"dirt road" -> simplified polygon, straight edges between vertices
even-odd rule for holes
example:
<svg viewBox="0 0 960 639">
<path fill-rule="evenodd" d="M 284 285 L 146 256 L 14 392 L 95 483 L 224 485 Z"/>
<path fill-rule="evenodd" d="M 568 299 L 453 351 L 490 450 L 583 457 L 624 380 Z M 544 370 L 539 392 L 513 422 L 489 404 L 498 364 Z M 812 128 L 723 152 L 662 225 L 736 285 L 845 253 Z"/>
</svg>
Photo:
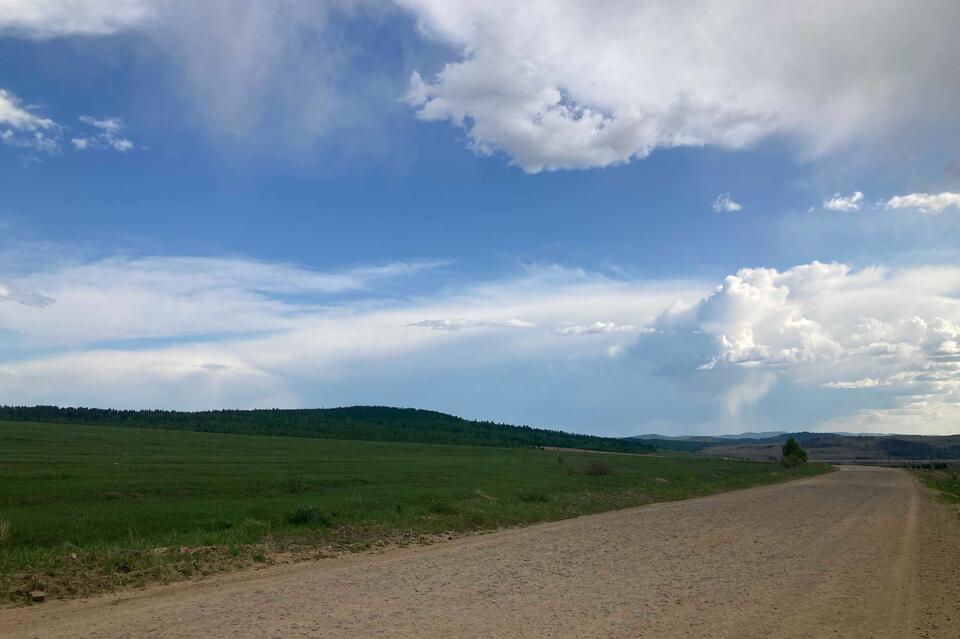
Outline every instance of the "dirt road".
<svg viewBox="0 0 960 639">
<path fill-rule="evenodd" d="M 935 503 L 907 471 L 852 468 L 816 478 L 681 502 L 660 504 L 463 539 L 435 545 L 285 567 L 71 603 L 57 603 L 0 612 L 0 636 L 9 639 L 25 637 L 167 637 L 211 639 L 241 637 L 727 637 L 740 639 L 754 637 L 960 637 L 960 541 L 957 511 Z"/>
</svg>

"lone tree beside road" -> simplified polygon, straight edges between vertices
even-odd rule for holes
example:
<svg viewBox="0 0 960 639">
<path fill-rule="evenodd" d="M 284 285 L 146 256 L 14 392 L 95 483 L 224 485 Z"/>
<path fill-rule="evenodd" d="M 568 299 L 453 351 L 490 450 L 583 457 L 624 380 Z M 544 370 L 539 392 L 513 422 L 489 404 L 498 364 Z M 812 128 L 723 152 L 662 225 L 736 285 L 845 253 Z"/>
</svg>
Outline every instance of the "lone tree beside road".
<svg viewBox="0 0 960 639">
<path fill-rule="evenodd" d="M 782 452 L 781 463 L 787 468 L 791 468 L 807 462 L 807 453 L 801 447 L 797 441 L 791 436 L 782 447 Z"/>
</svg>

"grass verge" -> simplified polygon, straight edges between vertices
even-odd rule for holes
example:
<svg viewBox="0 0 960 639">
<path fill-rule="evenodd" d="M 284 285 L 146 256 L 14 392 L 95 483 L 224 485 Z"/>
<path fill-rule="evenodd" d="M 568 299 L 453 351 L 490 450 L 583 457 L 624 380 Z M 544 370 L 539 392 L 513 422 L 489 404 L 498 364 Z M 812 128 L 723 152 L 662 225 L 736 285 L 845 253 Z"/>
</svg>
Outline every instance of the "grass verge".
<svg viewBox="0 0 960 639">
<path fill-rule="evenodd" d="M 341 552 L 428 541 L 473 532 L 553 520 L 660 501 L 677 500 L 826 472 L 827 466 L 813 465 L 787 470 L 772 464 L 714 459 L 603 454 L 590 452 L 308 439 L 150 430 L 114 427 L 0 422 L 0 601 L 27 602 L 29 591 L 44 590 L 49 598 L 84 596 L 119 588 L 165 582 L 247 566 L 329 556 Z"/>
<path fill-rule="evenodd" d="M 939 493 L 943 500 L 952 503 L 960 504 L 960 471 L 956 468 L 941 470 L 914 470 L 917 475 L 926 485 Z"/>
</svg>

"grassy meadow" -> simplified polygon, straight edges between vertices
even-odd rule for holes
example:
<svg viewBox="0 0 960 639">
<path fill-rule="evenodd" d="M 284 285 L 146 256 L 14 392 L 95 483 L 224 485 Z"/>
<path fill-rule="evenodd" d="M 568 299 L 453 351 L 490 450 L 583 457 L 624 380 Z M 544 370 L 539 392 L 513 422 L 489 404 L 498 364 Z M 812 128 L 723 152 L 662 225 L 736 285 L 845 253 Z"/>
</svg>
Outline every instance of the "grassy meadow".
<svg viewBox="0 0 960 639">
<path fill-rule="evenodd" d="M 43 589 L 49 597 L 74 596 L 153 582 L 180 579 L 242 566 L 329 555 L 339 552 L 562 518 L 658 501 L 675 500 L 825 472 L 826 467 L 815 465 L 789 470 L 770 464 L 710 459 L 554 451 L 531 448 L 503 448 L 183 432 L 123 427 L 0 422 L 0 600 L 25 601 L 30 590 Z"/>
</svg>

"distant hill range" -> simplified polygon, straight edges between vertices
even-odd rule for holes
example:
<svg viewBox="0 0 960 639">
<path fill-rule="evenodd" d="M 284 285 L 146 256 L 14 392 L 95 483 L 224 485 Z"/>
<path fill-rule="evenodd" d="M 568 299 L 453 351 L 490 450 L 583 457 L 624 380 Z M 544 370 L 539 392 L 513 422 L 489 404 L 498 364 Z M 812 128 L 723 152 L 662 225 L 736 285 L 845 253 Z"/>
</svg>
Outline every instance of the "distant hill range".
<svg viewBox="0 0 960 639">
<path fill-rule="evenodd" d="M 765 432 L 747 432 L 738 434 L 724 435 L 691 435 L 671 436 L 656 434 L 651 434 L 639 435 L 631 438 L 635 439 L 673 440 L 696 441 L 714 441 L 737 440 L 750 440 L 774 438 L 789 435 L 788 431 L 767 431 Z"/>
<path fill-rule="evenodd" d="M 730 457 L 766 461 L 779 459 L 781 445 L 791 436 L 798 440 L 813 461 L 866 463 L 875 462 L 960 460 L 960 435 L 930 436 L 887 434 L 820 433 L 809 432 L 763 432 L 721 436 L 690 436 L 668 437 L 657 435 L 642 435 L 631 439 L 651 445 L 661 450 L 670 450 L 710 456 Z"/>
<path fill-rule="evenodd" d="M 512 447 L 554 447 L 628 453 L 651 453 L 655 447 L 639 440 L 566 433 L 562 431 L 469 420 L 434 411 L 406 408 L 368 406 L 322 409 L 290 409 L 232 410 L 188 412 L 155 410 L 123 410 L 88 408 L 64 408 L 53 406 L 0 406 L 0 421 L 63 423 L 257 435 L 288 436 L 332 439 Z"/>
</svg>

